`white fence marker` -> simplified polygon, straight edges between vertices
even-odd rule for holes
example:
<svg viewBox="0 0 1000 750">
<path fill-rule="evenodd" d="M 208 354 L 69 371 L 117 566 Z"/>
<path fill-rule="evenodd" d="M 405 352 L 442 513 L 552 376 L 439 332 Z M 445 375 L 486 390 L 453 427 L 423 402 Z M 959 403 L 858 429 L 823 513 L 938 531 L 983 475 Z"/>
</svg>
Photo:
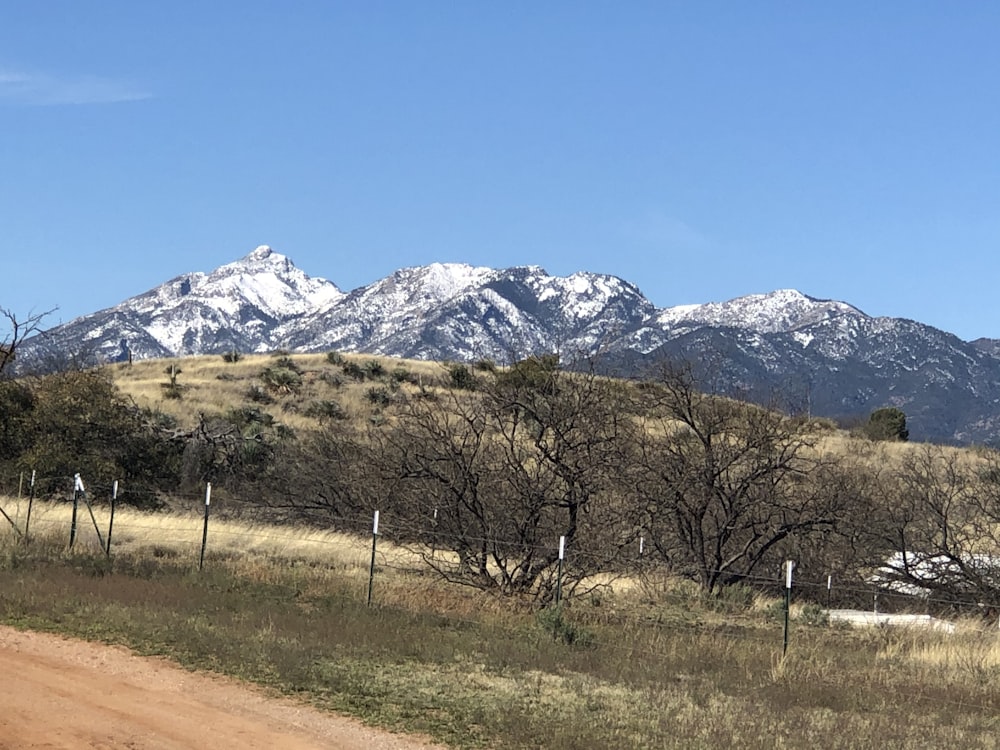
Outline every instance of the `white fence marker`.
<svg viewBox="0 0 1000 750">
<path fill-rule="evenodd" d="M 555 600 L 557 608 L 561 601 L 562 572 L 565 549 L 565 536 L 560 536 L 558 554 L 557 582 Z"/>
<path fill-rule="evenodd" d="M 370 608 L 372 599 L 374 573 L 375 569 L 376 549 L 378 533 L 379 517 L 379 511 L 375 509 L 373 520 L 372 545 L 368 589 L 367 604 Z"/>
<path fill-rule="evenodd" d="M 211 499 L 211 483 L 207 483 L 205 496 L 203 534 L 199 564 L 199 570 L 203 570 L 204 559 L 206 550 L 209 516 L 209 511 Z"/>
<path fill-rule="evenodd" d="M 110 508 L 110 515 L 107 540 L 106 549 L 106 556 L 110 556 L 112 536 L 114 518 L 115 514 L 116 502 L 118 494 L 119 484 L 118 480 L 113 480 Z"/>
<path fill-rule="evenodd" d="M 783 655 L 787 653 L 789 629 L 789 623 L 790 601 L 792 585 L 792 573 L 795 563 L 791 560 L 786 560 L 785 566 L 786 570 L 785 600 L 784 615 L 784 627 L 783 650 Z"/>
</svg>

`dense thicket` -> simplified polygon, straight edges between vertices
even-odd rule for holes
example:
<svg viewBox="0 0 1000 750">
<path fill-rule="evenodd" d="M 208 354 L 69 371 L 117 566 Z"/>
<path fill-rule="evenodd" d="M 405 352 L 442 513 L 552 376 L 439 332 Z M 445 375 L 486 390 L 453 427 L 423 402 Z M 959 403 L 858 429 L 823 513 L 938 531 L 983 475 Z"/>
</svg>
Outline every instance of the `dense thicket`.
<svg viewBox="0 0 1000 750">
<path fill-rule="evenodd" d="M 105 369 L 72 370 L 37 378 L 0 381 L 0 471 L 6 477 L 37 473 L 35 492 L 43 495 L 64 496 L 72 490 L 72 477 L 80 472 L 94 492 L 108 490 L 113 479 L 121 481 L 120 501 L 144 508 L 159 507 L 173 494 L 198 488 L 210 480 L 235 489 L 257 481 L 267 470 L 281 431 L 273 423 L 272 417 L 250 407 L 216 415 L 201 414 L 195 428 L 181 431 L 173 418 L 157 411 L 141 408 L 122 395 Z"/>
<path fill-rule="evenodd" d="M 164 436 L 171 425 L 162 416 L 139 408 L 122 397 L 108 374 L 99 370 L 65 372 L 37 379 L 0 382 L 0 416 L 3 426 L 0 442 L 0 466 L 8 473 L 38 471 L 36 491 L 47 494 L 69 491 L 74 473 L 93 478 L 123 479 L 123 500 L 144 507 L 156 506 L 159 493 L 177 486 L 179 445 Z"/>
</svg>

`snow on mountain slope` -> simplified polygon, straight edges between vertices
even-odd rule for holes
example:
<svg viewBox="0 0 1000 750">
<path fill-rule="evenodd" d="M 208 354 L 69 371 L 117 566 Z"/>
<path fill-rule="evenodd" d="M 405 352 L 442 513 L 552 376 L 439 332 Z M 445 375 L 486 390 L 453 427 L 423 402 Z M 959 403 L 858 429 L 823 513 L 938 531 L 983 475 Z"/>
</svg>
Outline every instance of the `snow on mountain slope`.
<svg viewBox="0 0 1000 750">
<path fill-rule="evenodd" d="M 332 304 L 316 310 L 310 315 L 277 328 L 273 338 L 284 342 L 286 348 L 316 350 L 335 348 L 347 350 L 378 350 L 379 342 L 422 324 L 427 314 L 448 301 L 479 285 L 494 272 L 490 269 L 455 263 L 435 263 L 428 266 L 401 269 L 370 285 L 354 290 Z"/>
<path fill-rule="evenodd" d="M 33 341 L 28 353 L 35 347 L 46 360 L 70 355 L 81 360 L 111 361 L 128 356 L 129 350 L 136 357 L 174 356 L 237 349 L 241 351 L 264 351 L 276 348 L 271 334 L 277 324 L 300 316 L 319 307 L 334 304 L 345 295 L 329 281 L 310 277 L 295 267 L 290 260 L 265 246 L 260 246 L 240 260 L 222 266 L 209 273 L 196 272 L 182 275 L 111 308 L 94 313 L 54 329 Z"/>
<path fill-rule="evenodd" d="M 592 351 L 611 335 L 619 336 L 622 328 L 648 317 L 655 309 L 634 286 L 614 277 L 580 272 L 568 277 L 552 277 L 536 265 L 497 270 L 460 264 L 432 264 L 425 267 L 401 269 L 386 278 L 351 292 L 344 299 L 306 319 L 286 323 L 275 332 L 275 339 L 285 341 L 286 348 L 316 350 L 333 348 L 432 359 L 492 358 L 504 361 L 519 353 L 534 353 L 540 348 L 552 350 Z"/>
<path fill-rule="evenodd" d="M 795 290 L 785 289 L 763 294 L 747 295 L 724 302 L 676 306 L 661 310 L 655 318 L 658 325 L 669 330 L 694 328 L 698 326 L 725 326 L 751 329 L 762 333 L 787 332 L 822 320 L 846 316 L 856 316 L 867 317 L 860 310 L 843 302 L 815 299 Z"/>
<path fill-rule="evenodd" d="M 249 304 L 265 314 L 277 319 L 299 315 L 336 302 L 346 295 L 326 279 L 310 277 L 296 267 L 288 258 L 273 251 L 270 247 L 263 244 L 242 259 L 220 267 L 207 276 L 201 285 L 191 291 L 198 296 L 220 300 L 219 310 L 230 315 L 238 315 L 241 305 Z"/>
<path fill-rule="evenodd" d="M 215 348 L 222 343 L 221 339 L 236 338 L 252 351 L 274 348 L 270 333 L 276 324 L 338 301 L 345 295 L 330 281 L 310 277 L 295 267 L 289 259 L 262 245 L 240 260 L 221 266 L 208 274 L 196 273 L 180 277 L 111 309 L 129 308 L 147 318 L 145 330 L 168 351 L 180 354 L 198 353 L 206 348 Z M 238 337 L 219 335 L 227 328 L 238 330 Z"/>
<path fill-rule="evenodd" d="M 538 265 L 496 269 L 447 262 L 405 269 L 346 294 L 329 281 L 309 277 L 281 255 L 262 245 L 241 259 L 210 272 L 185 274 L 111 308 L 72 321 L 25 342 L 18 352 L 19 367 L 34 361 L 43 367 L 117 360 L 130 354 L 140 358 L 243 351 L 343 351 L 438 360 L 469 361 L 488 357 L 502 363 L 541 352 L 558 352 L 566 362 L 596 353 L 618 374 L 635 375 L 665 357 L 712 364 L 714 378 L 737 393 L 766 395 L 779 392 L 818 415 L 862 415 L 884 404 L 901 405 L 910 418 L 912 436 L 953 441 L 988 440 L 1000 434 L 1000 347 L 993 342 L 969 342 L 912 320 L 870 317 L 848 303 L 814 298 L 788 289 L 721 302 L 656 309 L 636 286 L 617 277 L 580 271 L 564 277 L 552 276 Z"/>
</svg>

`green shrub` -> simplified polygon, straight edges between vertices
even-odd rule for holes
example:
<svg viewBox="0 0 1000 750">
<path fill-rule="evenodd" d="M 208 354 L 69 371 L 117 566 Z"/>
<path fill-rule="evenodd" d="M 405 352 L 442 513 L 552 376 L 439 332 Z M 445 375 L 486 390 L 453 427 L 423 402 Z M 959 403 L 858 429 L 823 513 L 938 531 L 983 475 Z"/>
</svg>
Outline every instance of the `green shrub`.
<svg viewBox="0 0 1000 750">
<path fill-rule="evenodd" d="M 412 383 L 416 383 L 417 381 L 416 377 L 405 367 L 400 365 L 396 367 L 391 371 L 390 376 L 391 380 L 396 384 L 405 382 Z"/>
<path fill-rule="evenodd" d="M 167 375 L 169 379 L 167 383 L 161 384 L 164 390 L 164 396 L 169 399 L 181 399 L 183 395 L 182 392 L 183 386 L 177 382 L 177 378 L 182 372 L 181 368 L 174 363 L 166 367 L 164 371 Z"/>
<path fill-rule="evenodd" d="M 539 612 L 536 618 L 539 625 L 543 630 L 552 636 L 553 640 L 561 641 L 567 645 L 585 648 L 592 646 L 595 639 L 592 631 L 566 618 L 564 609 L 561 605 L 543 609 Z"/>
<path fill-rule="evenodd" d="M 281 356 L 276 358 L 275 362 L 273 366 L 275 368 L 288 370 L 298 374 L 302 373 L 302 368 L 288 356 Z"/>
<path fill-rule="evenodd" d="M 367 389 L 365 397 L 370 403 L 376 406 L 386 406 L 392 402 L 392 396 L 388 388 L 381 386 L 373 387 Z"/>
<path fill-rule="evenodd" d="M 819 605 L 814 603 L 807 603 L 802 608 L 796 619 L 796 621 L 808 626 L 817 627 L 828 627 L 830 623 L 829 615 L 826 609 Z"/>
<path fill-rule="evenodd" d="M 269 404 L 274 402 L 273 398 L 264 387 L 258 384 L 251 384 L 246 391 L 245 396 L 251 402 L 263 404 Z"/>
<path fill-rule="evenodd" d="M 862 433 L 873 441 L 897 441 L 904 442 L 908 440 L 909 433 L 906 423 L 906 416 L 903 411 L 895 407 L 878 408 L 872 412 L 867 422 L 861 429 Z"/>
<path fill-rule="evenodd" d="M 232 424 L 242 429 L 253 425 L 268 426 L 272 426 L 274 422 L 273 416 L 266 412 L 254 406 L 242 406 L 231 409 L 225 416 L 226 420 Z"/>
<path fill-rule="evenodd" d="M 321 421 L 333 419 L 334 420 L 346 420 L 349 416 L 345 409 L 335 400 L 319 400 L 311 403 L 304 412 L 306 416 L 317 419 Z"/>
<path fill-rule="evenodd" d="M 178 400 L 183 398 L 183 386 L 176 384 L 166 383 L 162 385 L 164 397 L 168 399 L 173 399 Z"/>
<path fill-rule="evenodd" d="M 297 392 L 301 386 L 302 382 L 302 377 L 298 369 L 294 369 L 276 364 L 276 365 L 265 369 L 260 375 L 261 379 L 268 390 L 275 392 L 287 394 Z"/>
<path fill-rule="evenodd" d="M 334 388 L 341 388 L 346 382 L 342 373 L 334 372 L 324 371 L 320 373 L 319 378 L 321 381 Z"/>
<path fill-rule="evenodd" d="M 473 391 L 476 390 L 478 384 L 476 378 L 466 365 L 462 364 L 454 364 L 449 367 L 449 371 L 451 387 L 456 389 Z"/>
<path fill-rule="evenodd" d="M 360 382 L 365 380 L 367 376 L 366 370 L 356 363 L 352 361 L 345 361 L 342 366 L 342 372 L 347 376 L 355 380 Z"/>
<path fill-rule="evenodd" d="M 369 360 L 363 367 L 364 370 L 369 378 L 374 379 L 379 379 L 385 376 L 386 373 L 384 365 L 378 360 Z"/>
</svg>

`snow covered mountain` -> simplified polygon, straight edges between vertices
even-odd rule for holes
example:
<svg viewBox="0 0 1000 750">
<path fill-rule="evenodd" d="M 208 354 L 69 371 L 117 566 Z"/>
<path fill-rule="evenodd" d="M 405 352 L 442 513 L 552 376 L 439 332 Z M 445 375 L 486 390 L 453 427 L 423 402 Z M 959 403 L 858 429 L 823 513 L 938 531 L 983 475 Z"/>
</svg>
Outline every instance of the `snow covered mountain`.
<svg viewBox="0 0 1000 750">
<path fill-rule="evenodd" d="M 331 349 L 366 352 L 415 358 L 465 361 L 488 357 L 502 362 L 540 351 L 590 352 L 623 325 L 634 325 L 648 317 L 655 309 L 633 285 L 611 276 L 582 273 L 563 278 L 549 276 L 543 269 L 533 266 L 496 270 L 459 264 L 433 264 L 425 267 L 402 269 L 384 279 L 351 292 L 343 300 L 283 329 L 287 348 L 308 351 Z"/>
<path fill-rule="evenodd" d="M 623 376 L 639 374 L 660 359 L 681 357 L 705 366 L 717 388 L 761 401 L 777 401 L 788 410 L 830 416 L 861 416 L 880 406 L 897 405 L 907 412 L 912 437 L 957 442 L 994 440 L 1000 433 L 1000 344 L 989 339 L 971 343 L 912 320 L 871 317 L 845 302 L 816 299 L 790 289 L 725 301 L 657 309 L 633 284 L 612 276 L 582 272 L 555 278 L 536 266 L 495 269 L 443 262 L 401 271 L 345 294 L 329 281 L 307 276 L 285 257 L 262 245 L 241 259 L 208 273 L 187 273 L 113 307 L 69 322 L 27 342 L 19 352 L 19 362 L 84 363 L 205 353 L 340 350 L 414 358 L 460 361 L 490 358 L 502 363 L 540 352 L 560 352 L 566 360 L 598 354 L 605 368 Z"/>
<path fill-rule="evenodd" d="M 23 355 L 29 358 L 34 347 L 49 358 L 70 355 L 83 361 L 113 361 L 127 358 L 129 349 L 135 358 L 163 357 L 227 351 L 268 351 L 282 346 L 272 335 L 277 326 L 339 301 L 345 294 L 325 279 L 311 278 L 294 266 L 290 260 L 265 246 L 260 246 L 240 260 L 220 267 L 208 274 L 199 272 L 182 275 L 113 307 L 85 316 L 53 329 L 42 337 L 32 340 Z"/>
</svg>

